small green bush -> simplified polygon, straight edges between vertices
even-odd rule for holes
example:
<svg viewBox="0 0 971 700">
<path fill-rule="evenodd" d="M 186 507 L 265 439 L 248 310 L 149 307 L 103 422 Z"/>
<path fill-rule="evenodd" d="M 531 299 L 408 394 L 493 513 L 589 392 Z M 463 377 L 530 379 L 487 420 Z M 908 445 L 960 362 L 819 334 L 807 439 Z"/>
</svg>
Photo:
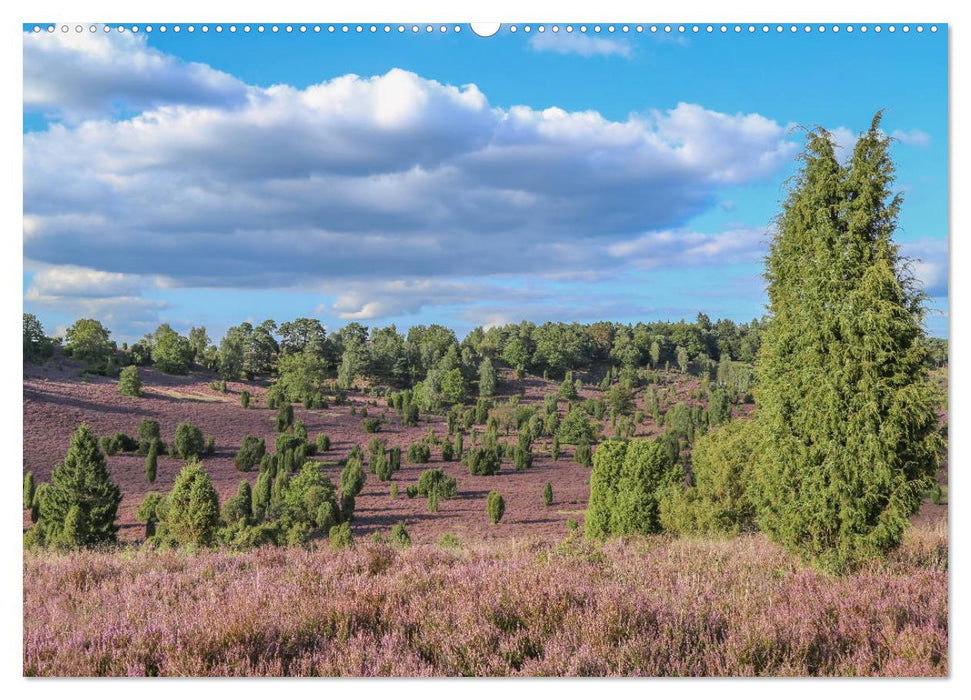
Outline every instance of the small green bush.
<svg viewBox="0 0 971 700">
<path fill-rule="evenodd" d="M 447 438 L 442 442 L 441 453 L 441 459 L 444 463 L 452 460 L 454 456 L 454 449 L 451 441 Z"/>
<path fill-rule="evenodd" d="M 430 448 L 428 444 L 423 442 L 417 442 L 409 444 L 407 452 L 406 458 L 409 463 L 416 464 L 423 464 L 430 461 Z"/>
<path fill-rule="evenodd" d="M 424 496 L 428 496 L 435 492 L 442 500 L 447 500 L 453 498 L 457 495 L 457 483 L 455 478 L 447 476 L 442 468 L 424 470 L 420 476 L 417 488 L 417 495 Z"/>
<path fill-rule="evenodd" d="M 250 404 L 251 395 L 248 390 L 243 390 L 240 395 L 240 404 L 243 409 L 248 409 Z"/>
<path fill-rule="evenodd" d="M 552 505 L 553 501 L 553 493 L 552 484 L 549 482 L 547 482 L 544 487 L 543 492 L 543 501 L 544 505 L 548 507 Z"/>
<path fill-rule="evenodd" d="M 579 530 L 579 524 L 577 520 L 571 518 L 567 520 L 567 526 L 569 530 L 574 531 Z"/>
<path fill-rule="evenodd" d="M 390 542 L 396 545 L 406 547 L 411 545 L 411 539 L 404 523 L 400 521 L 392 527 L 389 539 Z"/>
<path fill-rule="evenodd" d="M 438 542 L 439 547 L 444 550 L 457 549 L 462 547 L 462 540 L 457 536 L 450 533 L 444 533 L 440 538 Z"/>
<path fill-rule="evenodd" d="M 173 447 L 176 456 L 184 460 L 204 455 L 206 446 L 204 437 L 200 428 L 194 424 L 189 422 L 185 422 L 178 425 L 174 434 Z"/>
<path fill-rule="evenodd" d="M 415 498 L 418 494 L 418 488 L 416 484 L 411 484 L 406 487 L 406 494 L 409 499 Z"/>
<path fill-rule="evenodd" d="M 286 403 L 281 405 L 275 419 L 275 424 L 276 432 L 281 433 L 285 432 L 293 423 L 294 416 L 292 404 Z"/>
<path fill-rule="evenodd" d="M 234 459 L 234 463 L 237 470 L 242 471 L 249 471 L 254 467 L 258 465 L 266 453 L 266 448 L 264 439 L 250 435 L 246 435 L 243 439 L 242 443 Z"/>
<path fill-rule="evenodd" d="M 134 397 L 140 397 L 142 394 L 142 381 L 137 367 L 133 365 L 123 368 L 119 375 L 118 393 L 122 395 Z"/>
<path fill-rule="evenodd" d="M 153 439 L 150 444 L 146 458 L 145 468 L 147 480 L 152 484 L 156 480 L 157 472 L 157 459 L 160 446 L 160 441 L 157 439 Z"/>
<path fill-rule="evenodd" d="M 329 436 L 325 434 L 319 434 L 316 440 L 317 452 L 322 453 L 326 452 L 330 450 L 331 442 Z"/>
<path fill-rule="evenodd" d="M 329 541 L 332 549 L 337 550 L 349 548 L 353 546 L 353 542 L 349 522 L 344 522 L 329 529 Z"/>
<path fill-rule="evenodd" d="M 525 449 L 517 445 L 514 449 L 514 466 L 517 471 L 523 471 L 531 468 L 533 456 L 531 450 Z"/>
<path fill-rule="evenodd" d="M 504 514 L 505 508 L 505 503 L 504 499 L 500 493 L 496 491 L 490 491 L 487 498 L 487 510 L 489 518 L 493 524 L 498 524 Z"/>
<path fill-rule="evenodd" d="M 463 462 L 467 467 L 471 475 L 495 475 L 500 471 L 501 463 L 501 455 L 499 446 L 483 446 L 470 448 L 466 453 Z"/>
<path fill-rule="evenodd" d="M 591 446 L 585 442 L 578 445 L 575 450 L 574 461 L 581 466 L 590 467 L 592 464 L 592 453 Z"/>
<path fill-rule="evenodd" d="M 371 417 L 373 418 L 365 418 L 362 422 L 365 433 L 376 433 L 380 431 L 381 427 L 381 420 L 378 418 Z M 364 415 L 364 410 L 362 410 L 362 415 Z"/>
<path fill-rule="evenodd" d="M 138 449 L 141 454 L 147 454 L 150 445 L 153 440 L 159 440 L 158 451 L 164 451 L 161 442 L 161 433 L 160 424 L 155 420 L 146 418 L 140 422 L 137 430 L 138 444 Z"/>
<path fill-rule="evenodd" d="M 397 499 L 398 495 L 398 486 L 396 482 L 392 482 L 389 490 L 390 498 L 393 500 Z"/>
<path fill-rule="evenodd" d="M 102 450 L 105 454 L 112 456 L 120 453 L 135 452 L 139 448 L 139 443 L 128 435 L 119 432 L 113 435 L 103 437 L 100 442 Z"/>
</svg>

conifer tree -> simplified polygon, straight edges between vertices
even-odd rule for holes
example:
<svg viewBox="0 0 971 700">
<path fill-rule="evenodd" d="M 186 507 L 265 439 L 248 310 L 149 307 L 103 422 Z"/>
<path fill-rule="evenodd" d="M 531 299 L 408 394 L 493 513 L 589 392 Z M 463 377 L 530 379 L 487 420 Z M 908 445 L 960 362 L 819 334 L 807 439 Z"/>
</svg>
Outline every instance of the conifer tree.
<svg viewBox="0 0 971 700">
<path fill-rule="evenodd" d="M 937 467 L 939 446 L 933 396 L 923 376 L 927 352 L 922 324 L 924 298 L 892 238 L 902 200 L 891 192 L 895 168 L 889 154 L 890 139 L 880 131 L 880 113 L 860 137 L 846 166 L 838 162 L 830 135 L 820 128 L 810 133 L 799 171 L 781 211 L 766 263 L 770 319 L 763 335 L 758 362 L 757 404 L 764 431 L 763 461 L 755 491 L 760 526 L 774 539 L 822 569 L 839 573 L 895 547 Z"/>
<path fill-rule="evenodd" d="M 207 546 L 212 544 L 219 521 L 219 508 L 218 497 L 209 476 L 197 461 L 192 461 L 185 466 L 177 477 L 174 485 L 166 500 L 167 504 L 165 518 L 166 534 L 179 544 L 194 546 Z"/>
<path fill-rule="evenodd" d="M 150 444 L 146 460 L 146 477 L 150 483 L 154 483 L 157 475 L 157 460 L 159 445 L 159 439 L 153 439 Z"/>
<path fill-rule="evenodd" d="M 74 434 L 64 462 L 55 467 L 49 487 L 45 493 L 38 523 L 42 528 L 45 544 L 72 547 L 89 547 L 115 542 L 118 528 L 115 523 L 121 496 L 120 489 L 112 481 L 96 437 L 86 424 L 82 424 Z"/>
</svg>

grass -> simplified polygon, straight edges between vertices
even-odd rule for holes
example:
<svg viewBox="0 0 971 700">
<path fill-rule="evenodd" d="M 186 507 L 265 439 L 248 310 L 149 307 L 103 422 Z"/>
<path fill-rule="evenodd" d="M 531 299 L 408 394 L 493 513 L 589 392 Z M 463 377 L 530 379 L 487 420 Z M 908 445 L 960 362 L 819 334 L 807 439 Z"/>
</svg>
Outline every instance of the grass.
<svg viewBox="0 0 971 700">
<path fill-rule="evenodd" d="M 554 546 L 511 540 L 476 545 L 416 546 L 406 550 L 364 541 L 343 552 L 272 548 L 241 554 L 136 551 L 24 554 L 24 674 L 56 676 L 125 675 L 557 676 L 646 675 L 748 676 L 757 675 L 945 676 L 948 672 L 947 534 L 943 523 L 915 527 L 890 559 L 839 579 L 806 569 L 759 534 L 721 540 L 654 537 L 596 546 L 574 535 Z"/>
<path fill-rule="evenodd" d="M 181 392 L 171 389 L 156 388 L 157 392 L 170 397 L 182 400 L 216 403 L 226 403 L 229 399 L 223 396 L 213 396 L 208 394 L 204 394 L 200 392 Z"/>
</svg>

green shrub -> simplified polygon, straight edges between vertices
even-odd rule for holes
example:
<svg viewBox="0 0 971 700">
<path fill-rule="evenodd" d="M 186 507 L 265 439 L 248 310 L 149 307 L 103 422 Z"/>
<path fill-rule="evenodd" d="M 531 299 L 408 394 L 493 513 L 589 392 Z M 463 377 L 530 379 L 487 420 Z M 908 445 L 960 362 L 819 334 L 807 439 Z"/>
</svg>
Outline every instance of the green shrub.
<svg viewBox="0 0 971 700">
<path fill-rule="evenodd" d="M 248 390 L 243 390 L 240 395 L 240 404 L 243 409 L 248 409 L 250 404 L 251 395 Z"/>
<path fill-rule="evenodd" d="M 420 476 L 417 488 L 417 495 L 422 496 L 428 496 L 435 492 L 442 500 L 453 499 L 457 494 L 457 483 L 455 478 L 447 476 L 442 468 L 424 470 Z"/>
<path fill-rule="evenodd" d="M 454 453 L 453 458 L 461 459 L 463 457 L 464 447 L 463 435 L 460 431 L 456 436 L 455 440 L 454 449 Z"/>
<path fill-rule="evenodd" d="M 683 480 L 684 474 L 679 466 L 671 464 L 663 448 L 655 440 L 635 440 L 629 442 L 610 440 L 601 444 L 596 451 L 590 481 L 590 496 L 585 525 L 586 535 L 594 539 L 639 533 L 648 534 L 660 531 L 659 498 L 664 489 Z"/>
<path fill-rule="evenodd" d="M 176 456 L 184 460 L 200 457 L 204 455 L 206 446 L 203 434 L 199 427 L 192 423 L 185 422 L 178 425 L 175 431 L 173 443 Z"/>
<path fill-rule="evenodd" d="M 393 544 L 400 546 L 406 547 L 411 545 L 411 539 L 404 523 L 400 521 L 392 527 L 390 534 L 389 541 Z"/>
<path fill-rule="evenodd" d="M 317 453 L 324 453 L 330 450 L 331 442 L 329 436 L 325 434 L 318 434 L 316 441 Z"/>
<path fill-rule="evenodd" d="M 414 442 L 409 445 L 407 451 L 406 458 L 409 463 L 416 464 L 423 464 L 430 461 L 430 448 L 428 444 L 423 442 Z"/>
<path fill-rule="evenodd" d="M 543 494 L 543 501 L 544 505 L 548 507 L 552 505 L 553 501 L 553 492 L 552 485 L 549 481 L 544 485 Z"/>
<path fill-rule="evenodd" d="M 382 448 L 379 452 L 372 456 L 371 461 L 371 466 L 372 470 L 376 475 L 379 481 L 389 481 L 393 475 L 393 466 L 387 452 Z"/>
<path fill-rule="evenodd" d="M 729 423 L 697 439 L 692 449 L 691 470 L 694 483 L 687 487 L 680 483 L 672 483 L 661 492 L 659 512 L 662 527 L 668 531 L 682 534 L 731 533 L 755 529 L 756 511 L 749 494 L 749 487 L 755 479 L 760 443 L 758 424 L 752 420 L 738 420 Z"/>
<path fill-rule="evenodd" d="M 439 510 L 439 495 L 437 491 L 433 491 L 428 494 L 427 503 L 428 511 L 431 513 L 437 513 Z"/>
<path fill-rule="evenodd" d="M 500 471 L 501 465 L 501 455 L 499 446 L 483 446 L 470 448 L 463 459 L 463 462 L 467 467 L 471 475 L 495 475 Z"/>
<path fill-rule="evenodd" d="M 266 453 L 266 448 L 264 439 L 250 435 L 243 437 L 242 443 L 234 459 L 234 463 L 237 470 L 242 471 L 249 471 L 254 467 L 258 465 Z"/>
<path fill-rule="evenodd" d="M 164 451 L 161 442 L 161 433 L 160 424 L 155 420 L 146 418 L 140 422 L 137 430 L 138 444 L 138 449 L 140 453 L 147 454 L 151 442 L 155 440 L 159 441 L 158 451 Z"/>
<path fill-rule="evenodd" d="M 34 480 L 34 476 L 32 471 L 28 471 L 24 476 L 23 485 L 23 508 L 27 509 L 31 508 L 34 500 L 35 489 Z"/>
<path fill-rule="evenodd" d="M 145 523 L 145 539 L 148 540 L 156 535 L 156 524 L 164 517 L 166 502 L 164 496 L 157 492 L 151 491 L 146 493 L 137 510 L 135 516 L 136 521 Z"/>
<path fill-rule="evenodd" d="M 415 498 L 418 494 L 418 488 L 416 484 L 411 484 L 406 487 L 406 494 L 409 499 Z"/>
<path fill-rule="evenodd" d="M 454 454 L 454 449 L 452 444 L 450 440 L 446 438 L 443 441 L 441 449 L 441 460 L 444 462 L 452 461 Z"/>
<path fill-rule="evenodd" d="M 457 536 L 450 533 L 443 533 L 438 542 L 439 547 L 444 550 L 456 549 L 462 547 L 462 540 Z"/>
<path fill-rule="evenodd" d="M 349 548 L 353 546 L 353 542 L 349 522 L 345 522 L 331 527 L 329 531 L 329 541 L 332 549 L 337 550 Z"/>
<path fill-rule="evenodd" d="M 248 482 L 244 480 L 240 482 L 236 496 L 227 500 L 222 509 L 222 520 L 228 524 L 241 520 L 249 521 L 253 514 L 252 491 Z"/>
<path fill-rule="evenodd" d="M 576 446 L 574 457 L 574 461 L 581 466 L 590 467 L 592 463 L 592 452 L 591 447 L 588 443 L 584 442 Z"/>
<path fill-rule="evenodd" d="M 362 422 L 363 428 L 366 433 L 376 433 L 380 431 L 381 427 L 381 420 L 378 418 L 371 417 L 373 418 L 365 418 Z M 362 415 L 364 413 L 362 409 Z"/>
<path fill-rule="evenodd" d="M 490 521 L 494 524 L 498 524 L 504 514 L 505 508 L 505 503 L 504 499 L 500 493 L 495 491 L 490 491 L 487 498 L 487 510 Z"/>
<path fill-rule="evenodd" d="M 523 471 L 531 468 L 533 456 L 531 450 L 525 449 L 520 446 L 516 446 L 514 449 L 514 466 L 517 471 Z"/>
<path fill-rule="evenodd" d="M 396 472 L 400 470 L 401 466 L 401 447 L 394 447 L 390 449 L 388 454 L 390 467 L 392 472 Z"/>
<path fill-rule="evenodd" d="M 137 367 L 133 365 L 121 370 L 119 377 L 118 392 L 122 395 L 134 397 L 140 397 L 142 394 L 142 381 Z"/>
<path fill-rule="evenodd" d="M 570 531 L 577 531 L 579 528 L 579 524 L 577 520 L 571 518 L 567 520 L 567 526 Z"/>
<path fill-rule="evenodd" d="M 393 500 L 397 499 L 398 495 L 398 486 L 396 482 L 392 482 L 390 486 L 389 493 L 391 499 Z"/>
<path fill-rule="evenodd" d="M 552 441 L 551 450 L 550 454 L 553 461 L 558 461 L 560 456 L 560 443 L 558 437 L 554 436 Z"/>
<path fill-rule="evenodd" d="M 119 432 L 111 436 L 103 437 L 100 442 L 103 452 L 108 455 L 111 456 L 121 453 L 133 452 L 137 451 L 139 447 L 139 443 L 128 435 Z"/>
<path fill-rule="evenodd" d="M 307 441 L 308 437 L 307 429 L 303 420 L 297 419 L 293 424 L 293 436 L 303 441 Z"/>
<path fill-rule="evenodd" d="M 292 404 L 286 403 L 279 407 L 275 420 L 275 426 L 276 432 L 281 433 L 285 432 L 293 423 L 294 415 Z"/>
<path fill-rule="evenodd" d="M 209 477 L 198 462 L 192 461 L 185 466 L 177 477 L 174 485 L 166 500 L 166 513 L 163 521 L 165 537 L 180 545 L 197 546 L 208 546 L 212 544 L 219 524 L 219 508 L 218 497 Z"/>
<path fill-rule="evenodd" d="M 562 444 L 578 445 L 584 442 L 592 442 L 595 438 L 595 432 L 585 411 L 576 406 L 572 406 L 558 429 L 557 436 Z"/>
<path fill-rule="evenodd" d="M 160 447 L 160 441 L 157 439 L 152 439 L 146 456 L 145 469 L 146 477 L 150 484 L 155 482 L 157 474 L 157 460 Z"/>
</svg>

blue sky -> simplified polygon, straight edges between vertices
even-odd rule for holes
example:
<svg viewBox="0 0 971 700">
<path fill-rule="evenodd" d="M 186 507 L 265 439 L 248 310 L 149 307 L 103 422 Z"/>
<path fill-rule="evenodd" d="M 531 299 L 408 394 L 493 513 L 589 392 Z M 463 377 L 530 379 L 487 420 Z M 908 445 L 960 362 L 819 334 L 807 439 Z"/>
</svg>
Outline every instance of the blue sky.
<svg viewBox="0 0 971 700">
<path fill-rule="evenodd" d="M 699 311 L 743 321 L 763 314 L 761 271 L 766 235 L 801 143 L 797 125 L 823 125 L 845 151 L 879 108 L 886 109 L 883 128 L 896 137 L 897 186 L 905 195 L 898 239 L 931 297 L 928 330 L 939 337 L 947 333 L 947 32 L 691 34 L 540 32 L 504 31 L 487 39 L 463 33 L 289 33 L 24 33 L 24 306 L 55 333 L 84 315 L 103 319 L 118 340 L 134 340 L 164 321 L 184 330 L 202 323 L 216 339 L 239 321 L 316 316 L 332 330 L 352 320 L 369 325 L 443 323 L 462 333 L 477 325 L 526 320 L 622 321 L 691 318 Z"/>
</svg>

